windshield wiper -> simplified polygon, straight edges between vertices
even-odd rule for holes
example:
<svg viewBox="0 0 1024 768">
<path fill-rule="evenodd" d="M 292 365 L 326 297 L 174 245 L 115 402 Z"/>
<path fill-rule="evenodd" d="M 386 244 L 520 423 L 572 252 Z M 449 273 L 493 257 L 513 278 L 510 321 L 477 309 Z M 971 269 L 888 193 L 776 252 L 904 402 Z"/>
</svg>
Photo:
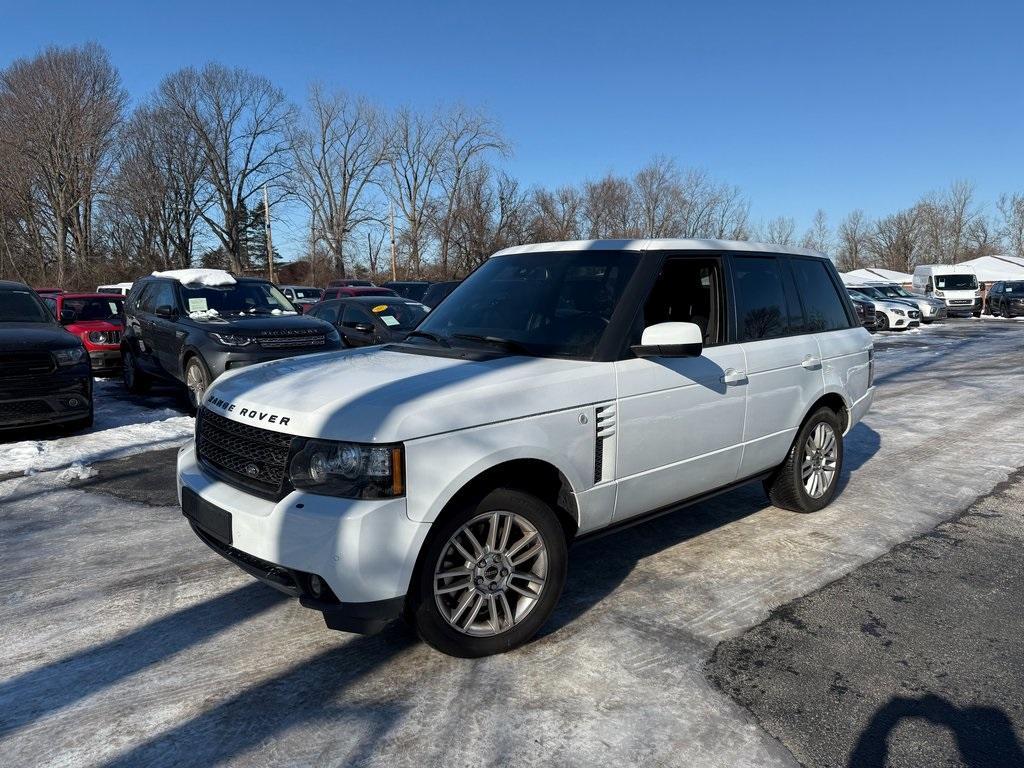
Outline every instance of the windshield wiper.
<svg viewBox="0 0 1024 768">
<path fill-rule="evenodd" d="M 451 348 L 451 344 L 444 336 L 426 331 L 418 330 L 414 330 L 407 334 L 406 338 L 416 337 L 420 337 L 428 339 L 439 345 L 447 348 Z"/>
<path fill-rule="evenodd" d="M 499 346 L 511 351 L 526 355 L 532 355 L 531 350 L 525 345 L 515 340 L 492 336 L 488 336 L 472 334 L 458 333 L 452 334 L 452 338 L 474 341 L 495 346 Z"/>
</svg>

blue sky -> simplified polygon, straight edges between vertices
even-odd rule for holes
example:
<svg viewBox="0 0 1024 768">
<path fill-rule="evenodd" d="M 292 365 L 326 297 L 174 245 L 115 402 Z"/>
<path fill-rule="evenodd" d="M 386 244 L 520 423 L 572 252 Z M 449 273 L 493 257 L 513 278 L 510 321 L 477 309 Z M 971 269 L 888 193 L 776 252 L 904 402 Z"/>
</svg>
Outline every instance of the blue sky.
<svg viewBox="0 0 1024 768">
<path fill-rule="evenodd" d="M 980 198 L 992 202 L 1000 191 L 1024 190 L 1024 2 L 704 2 L 700 3 L 568 2 L 286 2 L 20 2 L 0 1 L 0 66 L 45 46 L 94 40 L 107 47 L 133 97 L 143 97 L 169 70 L 212 59 L 261 71 L 300 102 L 311 79 L 365 94 L 389 106 L 460 101 L 484 106 L 497 117 L 515 148 L 509 166 L 525 183 L 560 184 L 613 172 L 630 173 L 655 154 L 667 154 L 742 187 L 752 201 L 754 219 L 790 214 L 803 229 L 819 206 L 835 221 L 855 206 L 877 216 L 911 203 L 922 193 L 963 177 L 976 183 Z"/>
</svg>

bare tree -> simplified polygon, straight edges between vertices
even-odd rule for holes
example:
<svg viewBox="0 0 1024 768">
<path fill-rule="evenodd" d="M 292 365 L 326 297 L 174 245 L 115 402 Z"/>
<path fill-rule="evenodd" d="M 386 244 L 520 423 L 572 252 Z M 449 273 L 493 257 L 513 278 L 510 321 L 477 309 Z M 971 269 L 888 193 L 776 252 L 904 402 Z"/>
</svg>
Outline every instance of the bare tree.
<svg viewBox="0 0 1024 768">
<path fill-rule="evenodd" d="M 452 211 L 452 251 L 456 274 L 465 274 L 486 260 L 490 254 L 509 246 L 523 241 L 528 222 L 528 196 L 520 190 L 519 182 L 505 173 L 496 173 L 485 164 L 480 164 L 468 170 Z"/>
<path fill-rule="evenodd" d="M 792 245 L 794 241 L 795 225 L 794 218 L 779 216 L 767 222 L 762 238 L 765 242 L 785 246 Z"/>
<path fill-rule="evenodd" d="M 592 239 L 613 238 L 631 238 L 640 236 L 640 226 L 634 190 L 628 179 L 609 174 L 597 181 L 584 183 L 582 216 L 587 237 Z"/>
<path fill-rule="evenodd" d="M 170 75 L 160 85 L 160 98 L 180 113 L 199 139 L 205 158 L 205 181 L 210 187 L 219 217 L 205 211 L 200 214 L 220 241 L 235 272 L 243 272 L 245 214 L 251 198 L 262 190 L 264 185 L 273 190 L 275 204 L 287 193 L 287 179 L 290 169 L 291 149 L 288 141 L 295 116 L 282 91 L 265 78 L 240 68 L 230 68 L 211 63 L 200 69 L 189 67 Z"/>
<path fill-rule="evenodd" d="M 999 215 L 999 234 L 1011 254 L 1018 257 L 1024 258 L 1024 194 L 1004 194 L 998 198 L 997 208 Z"/>
<path fill-rule="evenodd" d="M 865 266 L 865 259 L 870 239 L 871 227 L 862 210 L 856 209 L 848 214 L 838 226 L 837 264 L 838 270 L 846 272 L 856 270 Z"/>
<path fill-rule="evenodd" d="M 829 226 L 826 212 L 822 209 L 818 209 L 815 213 L 811 225 L 804 235 L 801 241 L 801 246 L 829 255 L 833 249 L 833 239 L 831 230 Z"/>
<path fill-rule="evenodd" d="M 919 205 L 884 217 L 876 222 L 870 243 L 870 249 L 874 257 L 876 265 L 897 271 L 912 272 L 920 258 L 920 231 L 922 211 Z"/>
<path fill-rule="evenodd" d="M 401 242 L 408 250 L 412 275 L 419 276 L 422 270 L 422 262 L 427 243 L 434 196 L 441 171 L 441 160 L 445 147 L 446 133 L 436 116 L 427 117 L 404 107 L 395 116 L 392 128 L 392 149 L 390 155 L 390 168 L 393 182 L 389 191 L 390 197 L 399 210 L 404 221 L 401 234 Z"/>
<path fill-rule="evenodd" d="M 483 112 L 470 110 L 462 106 L 455 106 L 442 119 L 443 138 L 441 144 L 438 179 L 442 197 L 434 208 L 442 275 L 449 276 L 449 253 L 452 246 L 460 195 L 474 164 L 479 162 L 487 152 L 507 153 L 508 147 L 492 119 Z"/>
<path fill-rule="evenodd" d="M 334 271 L 343 277 L 346 273 L 345 245 L 359 226 L 379 219 L 383 213 L 374 207 L 369 193 L 381 182 L 380 175 L 388 160 L 389 142 L 385 121 L 378 109 L 364 99 L 351 97 L 344 92 L 326 93 L 320 86 L 313 86 L 309 93 L 307 117 L 303 124 L 296 127 L 291 140 L 294 156 L 296 194 L 309 209 L 314 233 L 326 242 L 333 257 Z"/>
<path fill-rule="evenodd" d="M 25 162 L 22 167 L 28 174 L 28 197 L 23 199 L 35 208 L 31 215 L 45 241 L 52 247 L 55 263 L 53 278 L 62 285 L 73 253 L 78 265 L 86 266 L 93 256 L 93 217 L 95 205 L 111 167 L 111 151 L 127 98 L 117 72 L 104 49 L 91 43 L 79 48 L 50 48 L 30 59 L 18 59 L 0 74 L 0 142 Z"/>
<path fill-rule="evenodd" d="M 530 195 L 530 206 L 531 212 L 525 239 L 535 242 L 548 242 L 579 239 L 583 238 L 582 229 L 582 219 L 583 197 L 578 188 L 571 186 L 563 186 L 553 192 L 542 189 L 535 189 Z"/>
<path fill-rule="evenodd" d="M 673 159 L 663 156 L 656 156 L 635 174 L 633 182 L 635 190 L 637 212 L 640 222 L 639 227 L 641 236 L 652 238 L 661 238 L 679 236 L 684 227 L 682 220 L 686 203 L 682 186 L 681 175 Z"/>
</svg>

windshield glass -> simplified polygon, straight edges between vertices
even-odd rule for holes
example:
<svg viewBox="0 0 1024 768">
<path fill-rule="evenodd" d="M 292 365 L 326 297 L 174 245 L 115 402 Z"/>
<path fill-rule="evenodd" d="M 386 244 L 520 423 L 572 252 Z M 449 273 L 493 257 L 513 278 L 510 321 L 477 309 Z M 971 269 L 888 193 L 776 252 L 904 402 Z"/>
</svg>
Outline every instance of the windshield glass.
<svg viewBox="0 0 1024 768">
<path fill-rule="evenodd" d="M 0 322 L 16 322 L 53 323 L 53 317 L 33 292 L 26 290 L 13 290 L 0 293 Z"/>
<path fill-rule="evenodd" d="M 300 300 L 307 299 L 315 301 L 321 298 L 323 291 L 315 288 L 295 288 L 293 290 L 296 300 Z"/>
<path fill-rule="evenodd" d="M 876 288 L 868 286 L 861 287 L 858 287 L 857 291 L 866 296 L 877 299 L 883 299 L 887 297 L 884 294 Z"/>
<path fill-rule="evenodd" d="M 111 298 L 63 298 L 61 305 L 61 310 L 74 312 L 74 322 L 85 321 L 94 321 L 123 322 L 123 300 Z"/>
<path fill-rule="evenodd" d="M 896 285 L 888 285 L 886 286 L 881 286 L 877 289 L 884 295 L 891 298 L 914 298 L 913 295 L 901 287 Z"/>
<path fill-rule="evenodd" d="M 976 276 L 972 274 L 948 274 L 944 275 L 935 275 L 935 282 L 936 288 L 940 290 L 973 290 L 978 288 L 978 284 Z"/>
<path fill-rule="evenodd" d="M 638 261 L 637 254 L 609 251 L 569 252 L 516 254 L 491 259 L 473 273 L 423 321 L 417 330 L 443 337 L 453 346 L 481 345 L 541 356 L 591 357 L 607 326 L 612 313 Z"/>
<path fill-rule="evenodd" d="M 1024 281 L 1013 281 L 1004 283 L 1003 291 L 1006 293 L 1017 293 L 1024 294 Z"/>
<path fill-rule="evenodd" d="M 390 301 L 382 300 L 368 308 L 387 327 L 402 330 L 410 330 L 416 327 L 429 311 L 427 307 L 417 302 L 407 301 Z"/>
<path fill-rule="evenodd" d="M 279 290 L 269 283 L 257 282 L 240 282 L 232 285 L 213 287 L 202 287 L 182 286 L 182 293 L 186 310 L 189 314 L 214 312 L 221 315 L 232 314 L 280 314 L 284 312 L 295 312 L 294 308 Z"/>
</svg>

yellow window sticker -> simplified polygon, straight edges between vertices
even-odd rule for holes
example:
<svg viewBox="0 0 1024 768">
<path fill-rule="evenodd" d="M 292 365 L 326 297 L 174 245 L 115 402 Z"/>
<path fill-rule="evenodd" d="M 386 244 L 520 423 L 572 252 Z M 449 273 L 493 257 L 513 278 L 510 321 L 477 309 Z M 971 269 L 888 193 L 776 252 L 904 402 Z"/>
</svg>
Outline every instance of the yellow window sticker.
<svg viewBox="0 0 1024 768">
<path fill-rule="evenodd" d="M 374 313 L 379 313 L 387 310 L 388 306 L 386 304 L 382 304 L 373 307 L 371 311 Z"/>
</svg>

